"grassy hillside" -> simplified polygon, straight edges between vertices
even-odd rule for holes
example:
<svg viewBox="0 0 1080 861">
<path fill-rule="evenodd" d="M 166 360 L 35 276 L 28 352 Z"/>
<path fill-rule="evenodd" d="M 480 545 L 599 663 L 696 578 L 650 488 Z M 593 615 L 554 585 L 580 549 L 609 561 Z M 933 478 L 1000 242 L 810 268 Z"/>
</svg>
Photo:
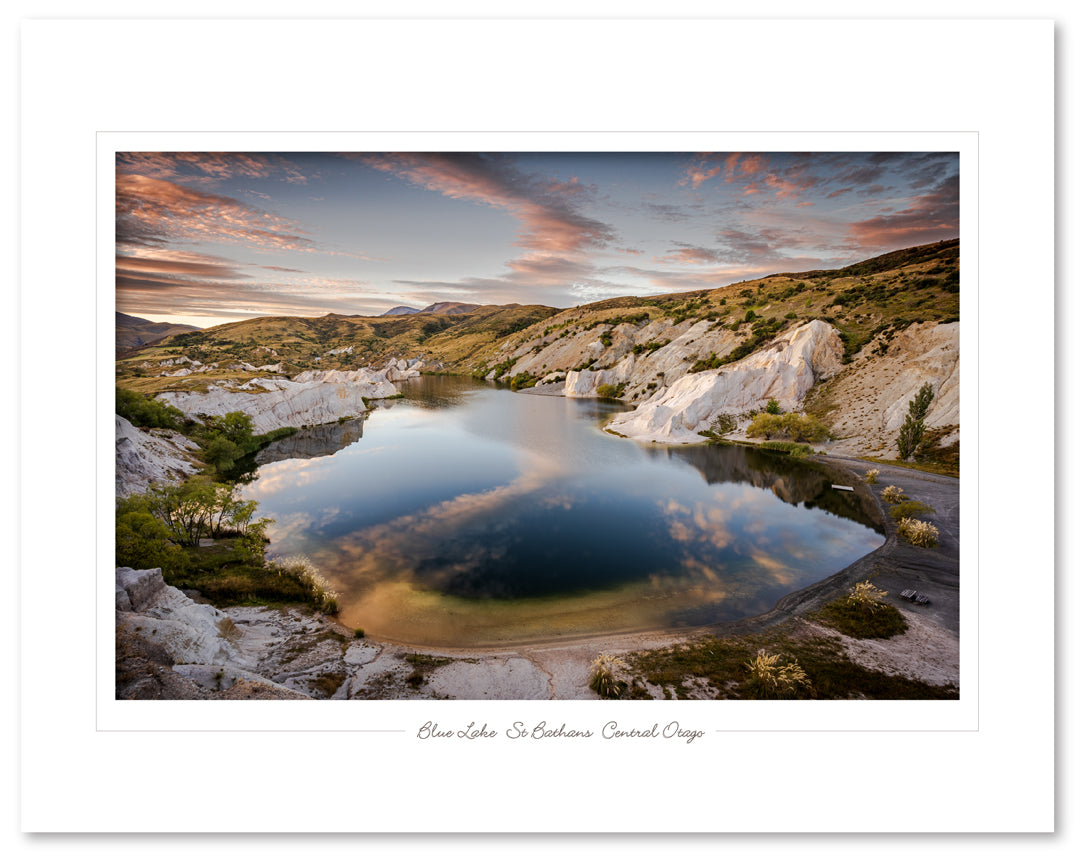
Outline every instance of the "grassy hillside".
<svg viewBox="0 0 1080 861">
<path fill-rule="evenodd" d="M 742 338 L 731 357 L 744 356 L 785 329 L 813 319 L 823 319 L 839 329 L 848 359 L 879 333 L 888 339 L 891 331 L 901 330 L 915 322 L 951 322 L 959 319 L 959 240 L 951 240 L 890 253 L 842 269 L 780 274 L 714 289 L 646 297 L 622 297 L 565 310 L 519 333 L 506 349 L 478 350 L 479 367 L 495 367 L 521 349 L 589 328 L 599 337 L 619 323 L 666 319 L 673 322 L 709 320 L 716 326 L 726 326 Z"/>
<path fill-rule="evenodd" d="M 504 338 L 556 313 L 556 309 L 543 306 L 483 306 L 468 314 L 415 314 L 385 317 L 363 317 L 332 314 L 316 318 L 288 317 L 260 317 L 172 337 L 117 362 L 117 384 L 129 389 L 150 393 L 166 390 L 204 390 L 208 384 L 227 380 L 239 383 L 261 374 L 228 368 L 241 362 L 259 366 L 280 364 L 282 373 L 293 374 L 309 369 L 355 368 L 362 365 L 381 363 L 392 357 L 409 359 L 423 356 L 429 368 L 444 364 L 451 371 L 467 363 L 474 352 L 497 345 Z M 218 370 L 184 377 L 160 377 L 161 361 L 184 357 L 207 364 L 218 363 Z"/>
<path fill-rule="evenodd" d="M 414 314 L 386 317 L 359 317 L 331 314 L 316 318 L 263 317 L 170 337 L 157 345 L 117 362 L 118 385 L 140 391 L 203 388 L 210 382 L 229 380 L 239 383 L 258 374 L 228 369 L 229 364 L 280 365 L 283 373 L 290 374 L 311 368 L 350 368 L 383 362 L 388 358 L 425 358 L 425 369 L 477 374 L 505 366 L 512 355 L 587 329 L 600 339 L 615 326 L 625 322 L 706 320 L 735 332 L 740 342 L 727 358 L 744 356 L 784 329 L 812 319 L 823 319 L 839 328 L 848 358 L 879 333 L 885 338 L 914 322 L 959 320 L 959 240 L 951 240 L 885 254 L 841 269 L 779 274 L 718 288 L 647 297 L 621 297 L 561 311 L 544 306 L 483 306 L 467 314 Z M 182 356 L 221 366 L 216 372 L 182 377 L 160 377 L 160 360 Z"/>
</svg>

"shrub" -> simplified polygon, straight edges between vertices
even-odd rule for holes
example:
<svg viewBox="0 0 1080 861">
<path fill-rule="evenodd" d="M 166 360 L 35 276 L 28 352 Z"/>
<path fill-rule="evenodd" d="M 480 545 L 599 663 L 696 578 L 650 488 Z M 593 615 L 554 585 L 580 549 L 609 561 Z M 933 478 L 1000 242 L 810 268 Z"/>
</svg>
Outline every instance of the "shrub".
<svg viewBox="0 0 1080 861">
<path fill-rule="evenodd" d="M 530 372 L 523 372 L 516 375 L 511 379 L 510 384 L 511 389 L 515 390 L 532 387 L 536 385 L 537 380 Z"/>
<path fill-rule="evenodd" d="M 747 430 L 748 436 L 769 439 L 773 437 L 785 437 L 798 442 L 817 442 L 827 439 L 829 435 L 828 427 L 812 417 L 794 413 L 783 415 L 775 415 L 765 412 L 756 414 Z"/>
<path fill-rule="evenodd" d="M 769 414 L 774 415 L 779 415 L 782 413 L 778 400 L 774 398 L 769 398 L 765 411 Z"/>
<path fill-rule="evenodd" d="M 612 384 L 601 384 L 597 386 L 597 395 L 600 397 L 609 398 L 613 398 L 617 397 L 618 387 Z"/>
<path fill-rule="evenodd" d="M 884 501 L 889 504 L 897 504 L 903 501 L 903 489 L 891 485 L 884 488 L 881 493 L 881 496 Z"/>
<path fill-rule="evenodd" d="M 629 685 L 619 677 L 618 673 L 627 669 L 627 665 L 620 659 L 602 652 L 591 664 L 591 675 L 589 687 L 602 697 L 612 699 L 620 697 Z"/>
<path fill-rule="evenodd" d="M 797 662 L 793 660 L 781 665 L 782 656 L 761 649 L 754 658 L 746 663 L 752 678 L 746 684 L 749 693 L 758 698 L 768 698 L 783 699 L 796 696 L 801 692 L 811 687 L 809 679 Z"/>
<path fill-rule="evenodd" d="M 116 412 L 134 425 L 144 428 L 161 428 L 180 431 L 186 417 L 179 409 L 163 402 L 134 391 L 116 388 Z"/>
<path fill-rule="evenodd" d="M 721 436 L 734 432 L 737 428 L 737 423 L 736 419 L 732 414 L 722 413 L 717 415 L 711 426 L 711 430 L 718 435 Z"/>
<path fill-rule="evenodd" d="M 715 352 L 711 352 L 707 359 L 699 359 L 689 369 L 688 373 L 698 373 L 702 371 L 718 368 L 723 362 L 717 357 Z"/>
<path fill-rule="evenodd" d="M 899 534 L 913 545 L 923 547 L 932 547 L 937 546 L 939 537 L 939 530 L 930 523 L 909 518 L 904 518 L 899 522 L 898 529 Z"/>
<path fill-rule="evenodd" d="M 916 515 L 921 515 L 933 513 L 934 509 L 930 506 L 917 500 L 906 500 L 890 507 L 889 513 L 893 520 L 898 521 L 905 518 L 911 518 Z"/>
<path fill-rule="evenodd" d="M 877 484 L 879 475 L 879 469 L 868 469 L 865 475 L 865 479 L 867 484 Z"/>
<path fill-rule="evenodd" d="M 160 568 L 165 576 L 182 572 L 186 565 L 186 556 L 170 539 L 170 531 L 145 508 L 140 508 L 135 504 L 129 504 L 118 511 L 115 524 L 116 544 L 115 565 L 123 567 L 129 567 L 137 569 Z M 124 500 L 121 505 L 128 502 Z"/>
</svg>

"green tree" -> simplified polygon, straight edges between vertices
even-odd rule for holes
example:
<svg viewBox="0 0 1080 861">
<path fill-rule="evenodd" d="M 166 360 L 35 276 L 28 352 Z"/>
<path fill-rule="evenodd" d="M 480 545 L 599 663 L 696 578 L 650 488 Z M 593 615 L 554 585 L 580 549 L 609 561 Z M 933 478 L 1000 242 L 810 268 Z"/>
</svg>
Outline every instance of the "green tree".
<svg viewBox="0 0 1080 861">
<path fill-rule="evenodd" d="M 152 485 L 147 494 L 150 512 L 160 520 L 168 530 L 171 539 L 181 546 L 193 547 L 198 545 L 201 538 L 206 537 L 211 531 L 212 516 L 216 506 L 217 496 L 216 485 L 203 477 L 197 477 L 177 486 Z"/>
<path fill-rule="evenodd" d="M 116 565 L 141 569 L 148 568 L 161 568 L 166 574 L 177 573 L 183 570 L 186 564 L 186 558 L 183 553 L 170 539 L 170 531 L 149 512 L 145 496 L 137 496 L 122 501 L 117 510 L 115 527 L 116 541 Z"/>
<path fill-rule="evenodd" d="M 208 424 L 211 429 L 219 432 L 227 439 L 243 449 L 251 444 L 254 433 L 253 419 L 247 414 L 241 411 L 234 411 L 221 416 L 212 417 Z"/>
<path fill-rule="evenodd" d="M 223 435 L 215 434 L 208 439 L 202 446 L 202 458 L 219 473 L 224 473 L 233 467 L 236 461 L 245 455 L 241 447 Z"/>
<path fill-rule="evenodd" d="M 909 401 L 908 413 L 898 435 L 897 442 L 898 451 L 902 460 L 907 460 L 913 457 L 921 442 L 925 431 L 924 419 L 928 413 L 934 394 L 933 386 L 928 381 L 920 389 L 914 398 Z"/>
<path fill-rule="evenodd" d="M 765 411 L 772 415 L 781 415 L 781 409 L 778 400 L 774 398 L 768 399 L 768 402 Z"/>
<path fill-rule="evenodd" d="M 254 562 L 262 559 L 269 540 L 266 535 L 266 528 L 275 521 L 271 518 L 262 518 L 247 525 L 242 534 L 237 540 L 235 548 L 245 561 Z"/>
</svg>

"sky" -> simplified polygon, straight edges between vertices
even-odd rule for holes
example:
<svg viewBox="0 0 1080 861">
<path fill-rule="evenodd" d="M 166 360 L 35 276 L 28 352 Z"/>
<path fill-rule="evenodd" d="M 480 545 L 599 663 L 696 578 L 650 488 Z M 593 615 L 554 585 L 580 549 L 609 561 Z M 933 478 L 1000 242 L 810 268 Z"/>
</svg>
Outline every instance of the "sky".
<svg viewBox="0 0 1080 861">
<path fill-rule="evenodd" d="M 116 154 L 116 308 L 133 316 L 205 327 L 260 316 L 378 315 L 397 305 L 421 308 L 440 300 L 484 304 L 540 304 L 563 308 L 623 295 L 644 296 L 722 286 L 775 273 L 840 267 L 881 253 L 959 236 L 959 158 L 957 153 L 320 153 L 128 153 Z"/>
</svg>

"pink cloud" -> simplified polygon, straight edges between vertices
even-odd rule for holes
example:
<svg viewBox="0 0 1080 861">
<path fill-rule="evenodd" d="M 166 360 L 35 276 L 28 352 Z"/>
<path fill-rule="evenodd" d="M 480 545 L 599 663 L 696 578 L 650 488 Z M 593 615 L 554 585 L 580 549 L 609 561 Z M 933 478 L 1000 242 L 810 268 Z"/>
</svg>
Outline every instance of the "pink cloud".
<svg viewBox="0 0 1080 861">
<path fill-rule="evenodd" d="M 671 250 L 663 256 L 652 258 L 658 262 L 696 265 L 717 263 L 721 258 L 720 254 L 715 250 L 682 243 L 675 243 L 681 247 Z"/>
<path fill-rule="evenodd" d="M 134 174 L 118 174 L 116 180 L 117 244 L 156 245 L 175 240 L 220 242 L 286 250 L 311 250 L 313 243 L 294 222 L 255 208 L 231 198 L 189 188 L 167 180 Z"/>
<path fill-rule="evenodd" d="M 308 180 L 292 162 L 282 156 L 254 153 L 204 153 L 131 152 L 117 154 L 117 171 L 161 179 L 182 179 L 187 182 L 213 182 L 235 177 L 266 178 L 281 174 L 288 183 L 306 184 Z"/>
<path fill-rule="evenodd" d="M 871 249 L 895 248 L 929 243 L 957 236 L 959 232 L 959 176 L 952 176 L 940 184 L 934 191 L 913 199 L 907 208 L 893 212 L 891 208 L 883 209 L 879 215 L 851 224 L 849 233 L 860 246 Z"/>
<path fill-rule="evenodd" d="M 450 197 L 506 210 L 519 220 L 521 227 L 516 244 L 530 250 L 554 254 L 576 253 L 592 247 L 602 247 L 615 238 L 610 226 L 579 213 L 576 206 L 592 195 L 593 189 L 582 184 L 576 177 L 564 182 L 542 179 L 523 174 L 508 160 L 472 154 L 396 153 L 359 156 L 363 161 L 372 167 L 406 179 L 414 184 Z"/>
</svg>

